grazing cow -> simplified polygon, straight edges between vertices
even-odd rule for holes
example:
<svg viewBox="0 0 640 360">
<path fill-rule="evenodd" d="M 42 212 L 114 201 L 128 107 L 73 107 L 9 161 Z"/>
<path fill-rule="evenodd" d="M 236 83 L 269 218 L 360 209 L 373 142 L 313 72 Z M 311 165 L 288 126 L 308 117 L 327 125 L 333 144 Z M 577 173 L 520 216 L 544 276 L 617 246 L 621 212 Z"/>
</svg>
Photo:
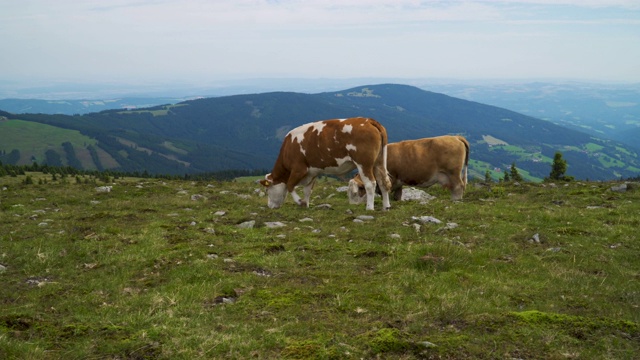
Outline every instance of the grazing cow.
<svg viewBox="0 0 640 360">
<path fill-rule="evenodd" d="M 469 156 L 469 143 L 463 136 L 440 136 L 438 137 L 409 140 L 388 144 L 388 159 L 387 166 L 392 183 L 392 189 L 394 200 L 400 200 L 402 196 L 402 186 L 407 185 L 423 187 L 428 187 L 438 182 L 444 187 L 450 189 L 452 200 L 461 200 L 467 183 L 467 172 Z M 363 183 L 357 174 L 349 183 L 348 192 L 350 203 L 361 203 L 363 195 Z"/>
<path fill-rule="evenodd" d="M 357 168 L 366 193 L 366 210 L 373 210 L 376 185 L 381 189 L 384 210 L 390 207 L 389 192 L 391 184 L 386 168 L 387 146 L 387 130 L 378 122 L 369 118 L 358 117 L 354 118 L 327 120 L 305 124 L 290 131 L 286 136 L 272 171 L 260 183 L 266 187 L 269 208 L 279 208 L 285 200 L 287 193 L 291 193 L 294 202 L 299 205 L 309 207 L 309 200 L 316 177 L 322 174 L 343 175 Z M 294 189 L 299 185 L 304 186 L 304 199 L 300 198 Z"/>
</svg>

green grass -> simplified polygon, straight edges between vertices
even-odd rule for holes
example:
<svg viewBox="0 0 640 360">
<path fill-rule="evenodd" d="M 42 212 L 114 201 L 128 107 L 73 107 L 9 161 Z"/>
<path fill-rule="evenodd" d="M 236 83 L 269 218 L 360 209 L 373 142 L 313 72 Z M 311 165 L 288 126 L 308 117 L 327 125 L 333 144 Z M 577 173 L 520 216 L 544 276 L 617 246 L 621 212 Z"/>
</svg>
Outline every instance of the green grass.
<svg viewBox="0 0 640 360">
<path fill-rule="evenodd" d="M 345 194 L 334 191 L 344 183 L 323 179 L 316 184 L 309 209 L 295 207 L 290 198 L 280 210 L 268 209 L 259 185 L 244 181 L 203 183 L 156 180 L 118 179 L 109 193 L 97 193 L 94 187 L 105 184 L 75 184 L 75 179 L 41 185 L 21 185 L 21 178 L 0 177 L 0 222 L 0 263 L 7 269 L 0 273 L 0 359 L 77 359 L 83 358 L 190 359 L 235 358 L 347 359 L 374 358 L 388 359 L 599 358 L 632 359 L 640 350 L 640 300 L 638 228 L 640 224 L 640 191 L 636 184 L 626 193 L 610 192 L 608 183 L 531 184 L 482 187 L 469 186 L 463 202 L 452 203 L 447 192 L 433 186 L 427 192 L 438 197 L 425 205 L 412 202 L 393 203 L 390 211 L 365 212 L 363 205 L 349 205 Z M 434 216 L 444 223 L 417 225 L 412 216 Z M 352 221 L 360 214 L 374 215 L 375 219 L 361 224 Z M 255 219 L 255 229 L 240 229 L 236 224 Z M 279 221 L 287 226 L 271 229 L 263 223 Z M 193 194 L 203 195 L 205 199 L 191 200 Z M 459 227 L 445 228 L 447 222 L 457 223 Z M 330 209 L 314 207 L 328 202 Z"/>
<path fill-rule="evenodd" d="M 21 157 L 19 165 L 32 164 L 32 156 L 40 163 L 44 161 L 45 157 L 45 152 L 50 149 L 54 150 L 60 154 L 65 154 L 61 144 L 65 142 L 70 142 L 76 148 L 84 148 L 89 145 L 96 145 L 96 140 L 81 134 L 75 130 L 68 130 L 44 124 L 34 122 L 18 120 L 9 120 L 5 121 L 0 121 L 0 150 L 4 150 L 8 153 L 14 149 L 20 149 L 21 153 Z"/>
</svg>

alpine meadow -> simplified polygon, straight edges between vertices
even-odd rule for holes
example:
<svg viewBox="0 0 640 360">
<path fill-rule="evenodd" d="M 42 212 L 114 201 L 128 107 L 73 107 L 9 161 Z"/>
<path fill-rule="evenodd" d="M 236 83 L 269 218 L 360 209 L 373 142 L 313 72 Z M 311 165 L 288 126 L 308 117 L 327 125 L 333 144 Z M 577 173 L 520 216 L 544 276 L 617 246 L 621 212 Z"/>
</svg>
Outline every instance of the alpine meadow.
<svg viewBox="0 0 640 360">
<path fill-rule="evenodd" d="M 4 359 L 216 359 L 228 358 L 287 359 L 634 359 L 640 350 L 639 269 L 640 184 L 633 182 L 531 182 L 469 183 L 463 201 L 451 202 L 448 191 L 433 186 L 414 200 L 392 202 L 390 211 L 365 211 L 361 205 L 349 205 L 342 181 L 329 178 L 318 180 L 309 209 L 294 205 L 290 197 L 280 210 L 267 209 L 263 188 L 252 179 L 229 181 L 192 181 L 145 178 L 106 178 L 27 172 L 23 175 L 1 177 L 0 292 L 0 357 Z"/>
</svg>

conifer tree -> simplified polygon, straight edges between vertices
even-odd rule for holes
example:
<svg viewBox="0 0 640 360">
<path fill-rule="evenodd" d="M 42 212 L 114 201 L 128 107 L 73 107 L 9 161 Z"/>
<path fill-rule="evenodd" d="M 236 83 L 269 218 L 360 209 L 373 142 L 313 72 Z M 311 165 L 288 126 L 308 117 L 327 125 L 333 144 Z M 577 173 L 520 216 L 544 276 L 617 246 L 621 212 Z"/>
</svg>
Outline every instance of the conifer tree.
<svg viewBox="0 0 640 360">
<path fill-rule="evenodd" d="M 562 153 L 556 151 L 554 158 L 551 171 L 548 179 L 555 180 L 567 180 L 567 178 L 564 174 L 567 168 L 567 162 L 562 157 Z"/>
<path fill-rule="evenodd" d="M 513 162 L 510 169 L 510 176 L 512 181 L 516 181 L 520 182 L 524 180 L 523 179 L 521 175 L 519 173 L 516 167 L 515 162 Z"/>
</svg>

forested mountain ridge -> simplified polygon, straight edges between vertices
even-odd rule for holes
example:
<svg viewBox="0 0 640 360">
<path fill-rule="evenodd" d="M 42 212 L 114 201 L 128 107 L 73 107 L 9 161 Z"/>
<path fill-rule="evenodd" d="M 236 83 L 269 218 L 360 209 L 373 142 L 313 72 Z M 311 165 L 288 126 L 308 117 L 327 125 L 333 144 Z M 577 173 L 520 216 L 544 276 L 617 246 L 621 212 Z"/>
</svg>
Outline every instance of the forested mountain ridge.
<svg viewBox="0 0 640 360">
<path fill-rule="evenodd" d="M 275 92 L 200 99 L 142 109 L 124 110 L 110 110 L 78 116 L 30 114 L 0 114 L 5 120 L 0 123 L 0 160 L 4 162 L 28 163 L 34 161 L 41 163 L 60 162 L 63 166 L 76 161 L 84 168 L 111 168 L 126 171 L 147 171 L 151 173 L 176 174 L 207 172 L 229 169 L 270 169 L 277 156 L 284 135 L 292 128 L 307 122 L 325 119 L 364 116 L 375 118 L 387 127 L 390 142 L 449 134 L 463 134 L 471 143 L 472 176 L 483 177 L 488 169 L 494 178 L 502 177 L 502 172 L 514 163 L 527 179 L 538 180 L 548 175 L 554 152 L 561 151 L 569 165 L 567 173 L 579 179 L 600 180 L 639 176 L 640 162 L 635 151 L 611 140 L 601 139 L 512 111 L 427 91 L 405 85 L 383 84 L 358 87 L 341 91 L 310 94 L 287 92 Z M 31 151 L 34 144 L 16 140 L 16 130 L 27 122 L 49 127 L 37 130 L 44 134 L 51 133 L 52 129 L 84 137 L 71 141 L 63 147 L 61 143 L 52 143 L 38 152 Z"/>
</svg>

